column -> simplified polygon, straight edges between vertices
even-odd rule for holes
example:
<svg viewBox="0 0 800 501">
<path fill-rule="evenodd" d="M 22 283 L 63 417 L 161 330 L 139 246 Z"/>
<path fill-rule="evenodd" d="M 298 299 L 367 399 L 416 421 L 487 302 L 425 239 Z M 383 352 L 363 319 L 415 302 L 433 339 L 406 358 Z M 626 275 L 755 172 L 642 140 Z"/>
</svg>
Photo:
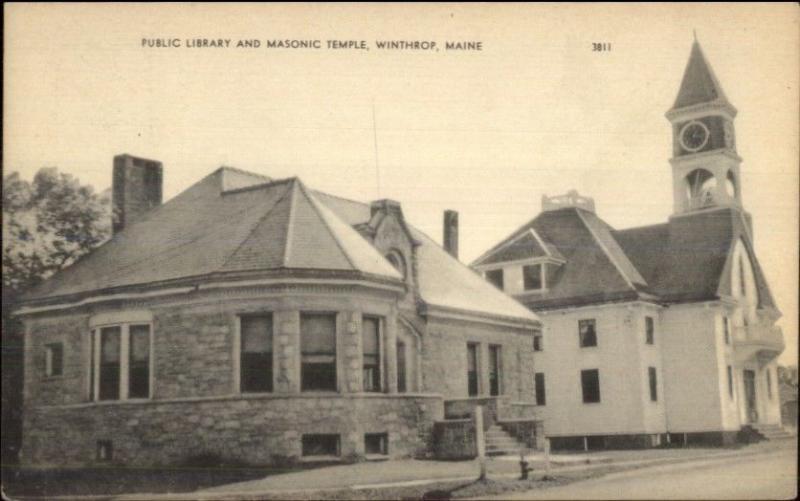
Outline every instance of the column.
<svg viewBox="0 0 800 501">
<path fill-rule="evenodd" d="M 386 318 L 384 323 L 385 357 L 385 363 L 386 375 L 385 379 L 387 387 L 387 392 L 394 394 L 398 392 L 397 377 L 397 318 L 398 314 L 396 308 L 393 307 L 391 313 Z"/>
<path fill-rule="evenodd" d="M 274 312 L 274 335 L 276 339 L 273 342 L 275 370 L 273 372 L 273 383 L 275 393 L 294 393 L 300 391 L 300 319 L 298 311 Z"/>
</svg>

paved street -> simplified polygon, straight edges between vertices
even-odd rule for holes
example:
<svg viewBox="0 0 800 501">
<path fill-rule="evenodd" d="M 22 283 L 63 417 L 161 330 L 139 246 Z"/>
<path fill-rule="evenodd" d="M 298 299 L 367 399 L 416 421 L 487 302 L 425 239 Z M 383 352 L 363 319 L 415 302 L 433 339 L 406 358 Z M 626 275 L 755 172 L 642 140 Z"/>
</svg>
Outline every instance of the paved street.
<svg viewBox="0 0 800 501">
<path fill-rule="evenodd" d="M 773 453 L 737 458 L 714 459 L 639 469 L 605 476 L 601 478 L 573 483 L 568 485 L 500 496 L 496 499 L 794 499 L 797 493 L 797 448 L 780 449 Z"/>
</svg>

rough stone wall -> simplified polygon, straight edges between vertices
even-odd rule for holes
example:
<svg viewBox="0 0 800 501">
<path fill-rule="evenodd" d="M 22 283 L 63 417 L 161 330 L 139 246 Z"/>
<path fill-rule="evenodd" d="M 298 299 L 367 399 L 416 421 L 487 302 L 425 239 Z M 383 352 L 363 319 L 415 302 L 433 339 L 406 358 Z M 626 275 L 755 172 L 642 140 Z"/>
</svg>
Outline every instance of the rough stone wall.
<svg viewBox="0 0 800 501">
<path fill-rule="evenodd" d="M 396 298 L 327 292 L 320 288 L 313 294 L 263 294 L 264 291 L 244 289 L 215 296 L 193 295 L 191 303 L 156 299 L 81 310 L 75 313 L 26 317 L 25 407 L 22 454 L 26 464 L 86 464 L 94 461 L 98 440 L 112 440 L 116 462 L 139 465 L 176 463 L 190 455 L 210 452 L 258 464 L 299 457 L 302 433 L 340 433 L 342 458 L 363 454 L 363 433 L 389 433 L 390 456 L 423 455 L 430 445 L 433 422 L 444 418 L 441 394 L 466 398 L 466 341 L 481 342 L 483 364 L 490 343 L 503 345 L 503 400 L 533 398 L 532 342 L 528 331 L 473 322 L 441 321 L 421 322 L 421 360 L 409 364 L 409 370 L 421 370 L 422 385 L 408 384 L 409 393 L 398 394 L 394 355 L 398 330 Z M 142 402 L 88 402 L 89 322 L 93 314 L 111 315 L 132 310 L 150 310 L 153 321 L 153 383 L 150 400 Z M 300 393 L 300 312 L 321 311 L 337 313 L 337 371 L 338 393 Z M 270 311 L 273 316 L 273 394 L 255 396 L 238 394 L 238 360 L 236 338 L 239 315 Z M 361 315 L 378 315 L 385 320 L 385 394 L 362 394 Z M 64 375 L 59 377 L 45 378 L 44 344 L 64 342 Z M 484 364 L 482 391 L 488 396 L 488 376 Z"/>
<path fill-rule="evenodd" d="M 232 347 L 235 317 L 220 304 L 187 308 L 156 309 L 153 328 L 156 344 L 153 354 L 155 358 L 154 398 L 171 398 L 228 395 L 234 390 L 233 377 L 233 352 Z"/>
<path fill-rule="evenodd" d="M 462 420 L 452 420 L 436 422 L 433 429 L 433 449 L 436 459 L 444 460 L 463 459 L 471 459 L 477 456 L 476 433 L 474 420 L 468 419 Z"/>
<path fill-rule="evenodd" d="M 96 463 L 97 440 L 111 440 L 113 444 L 113 465 L 176 465 L 195 455 L 209 453 L 257 465 L 298 461 L 301 456 L 301 438 L 304 433 L 334 433 L 340 435 L 342 459 L 356 460 L 364 455 L 364 433 L 388 433 L 390 457 L 424 456 L 430 443 L 434 420 L 442 418 L 441 403 L 437 398 L 386 396 L 298 396 L 219 399 L 145 403 L 86 405 L 32 409 L 27 418 L 26 440 L 22 450 L 24 464 L 84 465 Z"/>
<path fill-rule="evenodd" d="M 89 331 L 89 316 L 84 314 L 64 314 L 40 319 L 35 322 L 35 335 L 26 335 L 25 346 L 24 394 L 26 403 L 35 401 L 52 405 L 74 404 L 85 400 L 87 391 L 85 371 L 89 353 L 85 353 L 82 336 Z M 45 377 L 45 344 L 63 342 L 63 376 Z"/>
<path fill-rule="evenodd" d="M 467 379 L 467 343 L 471 342 L 480 343 L 479 363 L 480 373 L 479 396 L 484 397 L 489 396 L 488 349 L 490 344 L 502 345 L 502 374 L 501 395 L 507 397 L 510 401 L 533 402 L 534 394 L 534 379 L 532 330 L 456 320 L 432 318 L 428 324 L 422 354 L 423 386 L 426 390 L 439 392 L 447 399 L 468 398 Z"/>
</svg>

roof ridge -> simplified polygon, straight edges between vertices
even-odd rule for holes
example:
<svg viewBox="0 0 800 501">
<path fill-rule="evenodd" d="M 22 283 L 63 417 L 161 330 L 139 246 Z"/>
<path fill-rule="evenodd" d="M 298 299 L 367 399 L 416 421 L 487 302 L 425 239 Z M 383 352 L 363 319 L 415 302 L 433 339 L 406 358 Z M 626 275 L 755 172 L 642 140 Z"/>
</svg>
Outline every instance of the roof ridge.
<svg viewBox="0 0 800 501">
<path fill-rule="evenodd" d="M 221 269 L 225 268 L 232 259 L 236 256 L 238 252 L 245 244 L 255 232 L 261 224 L 272 212 L 275 208 L 286 196 L 290 191 L 288 188 L 285 193 L 273 202 L 271 206 L 264 213 L 253 225 L 250 230 L 222 263 L 219 268 Z"/>
<path fill-rule="evenodd" d="M 233 195 L 248 191 L 252 191 L 262 189 L 276 185 L 290 182 L 293 180 L 297 179 L 296 176 L 291 177 L 273 180 L 266 182 L 234 189 L 221 191 L 221 195 Z"/>
<path fill-rule="evenodd" d="M 628 286 L 634 290 L 638 290 L 637 289 L 633 282 L 632 278 L 627 275 L 620 264 L 612 253 L 602 241 L 588 222 L 585 217 L 580 211 L 576 211 L 577 215 L 597 244 L 603 251 L 606 256 L 611 262 L 628 285 Z M 632 262 L 625 256 L 629 263 L 640 277 L 642 280 L 642 285 L 647 285 L 647 282 Z M 615 239 L 614 240 L 620 248 L 624 254 L 624 250 Z M 613 239 L 613 235 L 609 236 Z"/>
<path fill-rule="evenodd" d="M 311 189 L 310 187 L 310 191 L 319 194 L 327 196 L 348 202 L 365 206 L 365 207 L 369 207 L 369 204 L 365 202 L 352 199 L 333 194 L 321 190 Z"/>
<path fill-rule="evenodd" d="M 665 222 L 661 223 L 657 223 L 646 225 L 642 225 L 619 229 L 613 228 L 612 231 L 616 233 L 619 233 L 644 229 L 646 228 L 665 227 L 669 227 L 669 222 Z"/>
<path fill-rule="evenodd" d="M 352 268 L 358 270 L 359 268 L 355 263 L 352 257 L 347 251 L 327 219 L 320 209 L 319 203 L 314 196 L 310 194 L 302 181 L 298 179 L 297 187 L 304 194 L 314 210 L 317 214 L 329 232 L 337 246 L 340 250 L 349 264 Z M 343 222 L 348 227 L 353 228 L 348 224 Z"/>
<path fill-rule="evenodd" d="M 267 179 L 273 179 L 268 176 L 232 166 L 222 165 L 213 172 L 211 173 L 213 174 L 223 170 L 230 170 L 238 172 L 243 174 L 255 176 Z"/>
<path fill-rule="evenodd" d="M 291 197 L 289 210 L 289 214 L 287 220 L 287 227 L 285 244 L 284 245 L 282 261 L 284 267 L 288 267 L 292 236 L 294 232 L 292 231 L 293 225 L 293 221 L 296 211 L 296 198 L 295 193 L 297 189 L 297 183 L 293 182 L 291 187 L 287 191 L 287 193 L 291 193 Z M 296 177 L 295 181 L 297 181 Z"/>
</svg>

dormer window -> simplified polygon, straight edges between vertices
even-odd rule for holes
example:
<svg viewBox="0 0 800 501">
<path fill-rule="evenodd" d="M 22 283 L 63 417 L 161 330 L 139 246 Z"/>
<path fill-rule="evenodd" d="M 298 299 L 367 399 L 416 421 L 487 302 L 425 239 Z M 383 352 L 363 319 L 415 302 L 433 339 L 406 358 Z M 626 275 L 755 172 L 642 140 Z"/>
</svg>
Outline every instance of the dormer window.
<svg viewBox="0 0 800 501">
<path fill-rule="evenodd" d="M 404 280 L 407 276 L 407 268 L 405 259 L 403 255 L 399 250 L 393 249 L 385 256 L 391 265 L 401 273 Z"/>
<path fill-rule="evenodd" d="M 495 269 L 486 271 L 485 276 L 487 280 L 501 290 L 505 289 L 504 288 L 504 278 L 503 269 Z"/>
<path fill-rule="evenodd" d="M 542 264 L 523 265 L 523 283 L 525 291 L 540 290 L 544 288 L 543 272 L 544 266 Z"/>
</svg>

